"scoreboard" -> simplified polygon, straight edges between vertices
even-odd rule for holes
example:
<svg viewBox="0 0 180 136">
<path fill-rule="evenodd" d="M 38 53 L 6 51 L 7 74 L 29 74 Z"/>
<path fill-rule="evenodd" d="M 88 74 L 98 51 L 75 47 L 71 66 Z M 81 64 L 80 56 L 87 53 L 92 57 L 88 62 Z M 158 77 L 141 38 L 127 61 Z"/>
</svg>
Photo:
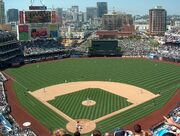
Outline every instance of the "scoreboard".
<svg viewBox="0 0 180 136">
<path fill-rule="evenodd" d="M 91 47 L 89 49 L 89 56 L 121 56 L 122 54 L 121 49 L 122 48 L 118 47 L 118 40 L 92 40 L 91 43 Z"/>
<path fill-rule="evenodd" d="M 50 23 L 51 21 L 51 11 L 25 11 L 25 22 L 28 23 Z"/>
</svg>

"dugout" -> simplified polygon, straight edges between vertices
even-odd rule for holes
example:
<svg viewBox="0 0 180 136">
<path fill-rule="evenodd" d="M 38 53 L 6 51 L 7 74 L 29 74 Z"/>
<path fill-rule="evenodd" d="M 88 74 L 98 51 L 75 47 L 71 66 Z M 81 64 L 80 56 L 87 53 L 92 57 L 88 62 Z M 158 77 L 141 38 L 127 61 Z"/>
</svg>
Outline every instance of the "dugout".
<svg viewBox="0 0 180 136">
<path fill-rule="evenodd" d="M 118 40 L 92 40 L 91 43 L 91 47 L 90 45 L 88 55 L 91 57 L 106 56 L 122 56 L 121 48 L 119 47 L 118 46 Z"/>
</svg>

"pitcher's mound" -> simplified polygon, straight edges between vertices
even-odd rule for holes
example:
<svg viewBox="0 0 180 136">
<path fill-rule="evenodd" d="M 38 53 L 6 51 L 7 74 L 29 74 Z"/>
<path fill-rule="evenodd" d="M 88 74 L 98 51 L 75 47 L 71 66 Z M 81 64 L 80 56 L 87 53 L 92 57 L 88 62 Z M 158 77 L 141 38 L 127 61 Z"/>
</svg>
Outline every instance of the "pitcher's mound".
<svg viewBox="0 0 180 136">
<path fill-rule="evenodd" d="M 90 120 L 85 119 L 81 119 L 79 120 L 75 120 L 71 122 L 69 122 L 66 126 L 67 130 L 72 133 L 76 132 L 77 130 L 77 126 L 76 128 L 77 124 L 77 121 L 79 121 L 80 131 L 81 134 L 85 134 L 90 132 L 94 130 L 96 127 L 96 126 L 95 122 L 94 122 Z"/>
<path fill-rule="evenodd" d="M 86 100 L 82 102 L 82 105 L 87 106 L 92 106 L 96 104 L 96 102 L 92 100 Z"/>
</svg>

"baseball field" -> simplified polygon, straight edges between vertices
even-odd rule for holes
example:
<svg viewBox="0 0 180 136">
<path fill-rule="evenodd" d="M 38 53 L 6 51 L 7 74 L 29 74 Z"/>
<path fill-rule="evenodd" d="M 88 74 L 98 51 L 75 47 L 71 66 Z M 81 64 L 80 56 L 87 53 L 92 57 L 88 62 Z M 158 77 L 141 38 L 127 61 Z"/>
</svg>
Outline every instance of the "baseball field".
<svg viewBox="0 0 180 136">
<path fill-rule="evenodd" d="M 131 59 L 103 58 L 95 58 L 91 59 L 69 59 L 51 62 L 47 62 L 27 65 L 17 68 L 11 68 L 4 71 L 13 78 L 13 86 L 20 103 L 25 109 L 51 131 L 60 128 L 67 128 L 67 124 L 72 120 L 73 121 L 80 119 L 88 120 L 92 120 L 96 123 L 95 127 L 103 132 L 108 131 L 112 131 L 118 127 L 122 127 L 133 122 L 138 119 L 143 117 L 162 107 L 174 94 L 176 90 L 180 87 L 180 66 L 146 60 Z M 89 101 L 89 99 L 95 101 L 95 105 L 91 106 L 85 106 L 81 103 L 84 101 Z M 107 87 L 109 83 L 111 84 L 112 89 Z M 130 87 L 123 87 L 123 85 L 129 85 Z M 86 85 L 82 85 L 83 82 L 87 83 Z M 119 87 L 115 85 L 119 83 Z M 72 85 L 76 82 L 75 86 Z M 89 87 L 88 85 L 92 83 Z"/>
</svg>

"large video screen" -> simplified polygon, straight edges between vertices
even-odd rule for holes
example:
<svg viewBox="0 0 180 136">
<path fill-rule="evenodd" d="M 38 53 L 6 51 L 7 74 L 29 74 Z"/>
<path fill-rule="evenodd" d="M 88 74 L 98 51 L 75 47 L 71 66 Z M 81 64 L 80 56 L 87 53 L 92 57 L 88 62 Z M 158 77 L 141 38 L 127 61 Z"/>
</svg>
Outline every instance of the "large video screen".
<svg viewBox="0 0 180 136">
<path fill-rule="evenodd" d="M 49 11 L 26 11 L 25 14 L 25 19 L 26 23 L 46 23 L 51 22 L 51 12 Z"/>
<path fill-rule="evenodd" d="M 48 33 L 47 28 L 35 28 L 37 29 L 32 29 L 31 32 L 31 37 L 34 38 L 43 37 L 47 37 L 48 35 Z"/>
</svg>

